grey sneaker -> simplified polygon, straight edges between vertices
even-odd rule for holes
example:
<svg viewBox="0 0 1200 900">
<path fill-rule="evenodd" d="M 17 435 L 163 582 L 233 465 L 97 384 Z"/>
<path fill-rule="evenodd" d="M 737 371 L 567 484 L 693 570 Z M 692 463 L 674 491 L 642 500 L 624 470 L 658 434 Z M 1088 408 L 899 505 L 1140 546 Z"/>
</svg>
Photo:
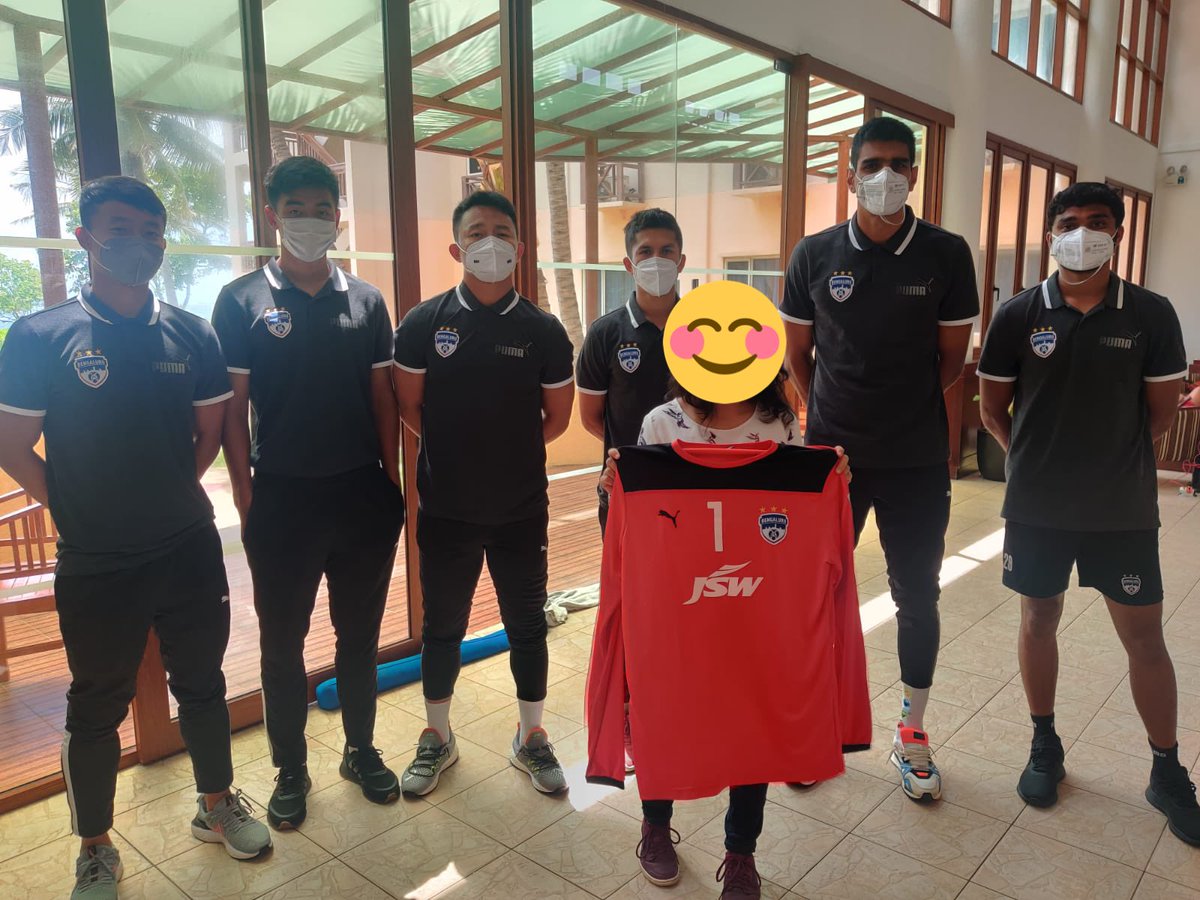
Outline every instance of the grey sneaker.
<svg viewBox="0 0 1200 900">
<path fill-rule="evenodd" d="M 212 811 L 207 811 L 203 797 L 198 797 L 198 812 L 191 825 L 192 835 L 203 842 L 222 843 L 230 856 L 240 860 L 255 859 L 273 847 L 268 827 L 255 819 L 251 813 L 250 801 L 238 791 L 223 799 Z"/>
<path fill-rule="evenodd" d="M 403 793 L 415 796 L 425 796 L 435 789 L 443 772 L 458 761 L 459 756 L 455 737 L 452 733 L 449 740 L 443 743 L 440 735 L 435 729 L 425 728 L 419 738 L 416 756 L 404 772 L 401 779 L 401 789 Z"/>
<path fill-rule="evenodd" d="M 78 857 L 76 865 L 76 882 L 70 900 L 118 900 L 117 884 L 123 875 L 123 869 L 119 854 L 115 847 L 108 845 L 97 845 L 87 849 Z"/>
<path fill-rule="evenodd" d="M 519 728 L 512 745 L 513 755 L 510 759 L 511 764 L 529 775 L 535 788 L 542 793 L 556 793 L 567 789 L 567 783 L 561 766 L 554 755 L 553 748 L 544 729 L 539 727 L 531 730 L 524 744 L 520 744 L 520 732 Z"/>
</svg>

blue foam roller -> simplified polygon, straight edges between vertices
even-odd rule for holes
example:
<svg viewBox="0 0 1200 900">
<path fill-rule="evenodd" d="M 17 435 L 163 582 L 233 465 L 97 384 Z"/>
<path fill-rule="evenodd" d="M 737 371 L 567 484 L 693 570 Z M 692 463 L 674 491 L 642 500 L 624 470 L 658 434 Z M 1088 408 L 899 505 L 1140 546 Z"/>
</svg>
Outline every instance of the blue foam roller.
<svg viewBox="0 0 1200 900">
<path fill-rule="evenodd" d="M 417 655 L 382 664 L 377 667 L 377 680 L 378 690 L 382 691 L 419 680 L 421 656 Z M 461 650 L 462 661 L 466 663 L 485 658 L 509 650 L 509 642 L 505 630 L 501 629 L 488 635 L 464 641 Z M 324 681 L 318 685 L 315 692 L 318 706 L 325 710 L 333 710 L 339 707 L 336 678 Z"/>
</svg>

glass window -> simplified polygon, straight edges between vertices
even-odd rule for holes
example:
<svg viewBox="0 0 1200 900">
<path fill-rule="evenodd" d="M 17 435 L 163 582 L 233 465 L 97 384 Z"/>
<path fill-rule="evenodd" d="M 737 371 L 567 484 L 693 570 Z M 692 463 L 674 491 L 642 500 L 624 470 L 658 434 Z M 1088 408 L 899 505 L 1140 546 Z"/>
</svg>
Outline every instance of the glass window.
<svg viewBox="0 0 1200 900">
<path fill-rule="evenodd" d="M 1152 143 L 1157 144 L 1159 135 L 1170 6 L 1169 0 L 1121 0 L 1121 28 L 1116 49 L 1116 77 L 1112 102 L 1112 120 Z"/>
<path fill-rule="evenodd" d="M 782 278 L 776 274 L 780 269 L 779 256 L 744 259 L 725 259 L 724 268 L 728 271 L 725 279 L 750 285 L 778 303 L 782 295 Z"/>
<path fill-rule="evenodd" d="M 857 208 L 856 196 L 846 188 L 845 174 L 850 168 L 850 148 L 853 137 L 864 121 L 866 102 L 865 95 L 815 76 L 811 76 L 809 90 L 809 120 L 805 207 L 805 233 L 814 234 L 847 219 Z"/>
<path fill-rule="evenodd" d="M 1123 278 L 1136 284 L 1144 285 L 1146 252 L 1150 230 L 1152 195 L 1110 179 L 1107 184 L 1121 194 L 1125 211 L 1123 226 L 1125 231 L 1124 239 L 1117 245 L 1111 267 Z"/>
<path fill-rule="evenodd" d="M 949 26 L 951 19 L 951 0 L 906 0 L 911 4 L 927 12 Z"/>
<path fill-rule="evenodd" d="M 0 343 L 16 318 L 65 300 L 87 280 L 86 254 L 79 250 L 71 233 L 78 225 L 79 175 L 69 72 L 62 35 L 63 4 L 54 0 L 20 3 L 20 22 L 0 21 L 0 235 Z M 0 757 L 0 794 L 58 773 L 69 674 L 54 611 L 52 580 L 55 551 L 52 526 L 47 513 L 0 470 L 0 517 L 7 522 L 0 532 L 0 587 L 11 602 L 23 594 L 29 601 L 19 613 L 12 604 L 0 620 Z M 135 746 L 131 716 L 119 728 L 123 749 Z"/>
<path fill-rule="evenodd" d="M 1082 99 L 1082 76 L 1087 27 L 1086 5 L 1074 0 L 993 0 L 992 51 L 1039 79 L 1077 100 Z"/>
</svg>

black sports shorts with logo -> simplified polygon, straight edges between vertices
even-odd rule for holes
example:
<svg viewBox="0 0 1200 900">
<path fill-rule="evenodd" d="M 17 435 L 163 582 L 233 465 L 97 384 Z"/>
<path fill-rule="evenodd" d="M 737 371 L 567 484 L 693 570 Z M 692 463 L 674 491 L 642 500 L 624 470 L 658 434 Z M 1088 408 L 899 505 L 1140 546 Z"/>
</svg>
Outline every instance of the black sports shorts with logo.
<svg viewBox="0 0 1200 900">
<path fill-rule="evenodd" d="M 1159 535 L 1157 529 L 1113 532 L 1066 531 L 1007 521 L 1003 557 L 1003 585 L 1025 596 L 1036 598 L 1052 598 L 1068 589 L 1072 566 L 1078 566 L 1079 586 L 1097 589 L 1116 602 L 1127 605 L 1151 605 L 1163 601 L 1163 590 L 1159 554 Z"/>
</svg>

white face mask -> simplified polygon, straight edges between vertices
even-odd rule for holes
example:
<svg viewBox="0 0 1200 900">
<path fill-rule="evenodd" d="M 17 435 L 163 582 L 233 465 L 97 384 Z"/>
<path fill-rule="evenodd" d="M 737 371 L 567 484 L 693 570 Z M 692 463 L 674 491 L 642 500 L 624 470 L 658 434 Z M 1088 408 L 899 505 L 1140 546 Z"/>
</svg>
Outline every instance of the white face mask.
<svg viewBox="0 0 1200 900">
<path fill-rule="evenodd" d="M 314 262 L 320 260 L 335 244 L 337 232 L 337 224 L 332 220 L 313 218 L 281 218 L 278 220 L 282 244 L 291 255 L 304 262 Z"/>
<path fill-rule="evenodd" d="M 655 257 L 640 261 L 635 265 L 633 273 L 636 285 L 650 295 L 656 297 L 665 296 L 674 292 L 677 285 L 679 274 L 679 268 L 677 263 L 665 258 Z"/>
<path fill-rule="evenodd" d="M 900 211 L 904 207 L 911 188 L 907 177 L 897 173 L 888 166 L 865 178 L 856 176 L 856 194 L 858 202 L 867 212 L 879 216 L 890 216 Z"/>
<path fill-rule="evenodd" d="M 465 248 L 460 244 L 461 260 L 466 271 L 482 282 L 495 283 L 504 281 L 513 273 L 517 260 L 517 252 L 516 247 L 495 236 L 488 236 Z"/>
<path fill-rule="evenodd" d="M 1113 237 L 1106 232 L 1096 231 L 1081 226 L 1069 232 L 1056 235 L 1052 238 L 1050 250 L 1051 254 L 1061 268 L 1073 271 L 1088 271 L 1102 266 L 1112 257 L 1115 247 Z"/>
</svg>

